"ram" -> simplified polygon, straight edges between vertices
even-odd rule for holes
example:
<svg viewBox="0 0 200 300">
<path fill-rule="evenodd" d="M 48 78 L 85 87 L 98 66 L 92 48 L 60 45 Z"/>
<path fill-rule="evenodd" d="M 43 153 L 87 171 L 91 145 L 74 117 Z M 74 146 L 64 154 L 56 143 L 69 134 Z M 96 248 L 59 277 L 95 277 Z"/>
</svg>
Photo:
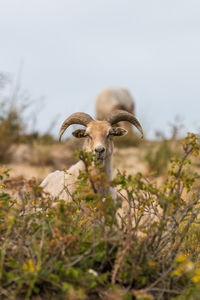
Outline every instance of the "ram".
<svg viewBox="0 0 200 300">
<path fill-rule="evenodd" d="M 63 134 L 68 127 L 73 124 L 77 124 L 85 126 L 85 129 L 78 129 L 72 132 L 72 135 L 77 138 L 86 138 L 82 149 L 96 154 L 96 158 L 100 161 L 107 176 L 108 180 L 112 180 L 112 169 L 113 140 L 113 136 L 122 136 L 128 133 L 126 129 L 119 127 L 114 127 L 112 126 L 122 121 L 126 121 L 134 125 L 141 133 L 143 135 L 142 127 L 138 121 L 131 113 L 120 110 L 116 110 L 107 116 L 106 120 L 101 121 L 97 120 L 93 120 L 91 116 L 83 112 L 75 113 L 68 117 L 63 123 L 60 130 L 59 139 L 60 141 Z M 76 187 L 76 182 L 80 171 L 85 169 L 85 165 L 81 159 L 66 172 L 62 171 L 56 171 L 51 173 L 45 178 L 41 184 L 42 189 L 55 198 L 58 198 L 70 201 L 72 193 Z M 99 192 L 104 195 L 105 195 L 112 191 L 108 187 L 103 190 L 101 186 Z"/>
<path fill-rule="evenodd" d="M 99 120 L 104 120 L 108 114 L 115 110 L 124 110 L 134 115 L 135 115 L 135 106 L 133 98 L 128 90 L 124 88 L 115 88 L 111 87 L 113 88 L 106 88 L 101 91 L 97 96 L 96 101 L 96 118 Z M 126 122 L 122 122 L 118 125 L 123 127 L 128 130 L 132 129 L 131 128 L 130 124 Z"/>
</svg>

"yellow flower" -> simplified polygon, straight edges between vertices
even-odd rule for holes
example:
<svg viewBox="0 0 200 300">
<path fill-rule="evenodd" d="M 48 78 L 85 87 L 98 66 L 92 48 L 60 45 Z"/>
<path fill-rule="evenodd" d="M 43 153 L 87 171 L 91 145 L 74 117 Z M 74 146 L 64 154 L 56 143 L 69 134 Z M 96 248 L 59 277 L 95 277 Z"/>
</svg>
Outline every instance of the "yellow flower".
<svg viewBox="0 0 200 300">
<path fill-rule="evenodd" d="M 180 263 L 185 261 L 186 260 L 186 256 L 183 254 L 178 254 L 180 255 L 176 258 L 176 262 L 179 262 Z"/>
<path fill-rule="evenodd" d="M 200 282 L 200 269 L 196 269 L 198 270 L 195 270 L 195 276 L 192 277 L 192 281 L 196 283 L 199 282 Z"/>
<path fill-rule="evenodd" d="M 180 276 L 184 274 L 193 270 L 194 268 L 194 264 L 186 258 L 184 258 L 184 261 L 179 261 L 180 263 L 176 269 L 171 272 L 171 276 Z M 183 259 L 183 257 L 180 257 L 180 259 Z"/>
<path fill-rule="evenodd" d="M 35 271 L 39 271 L 40 270 L 40 266 L 39 264 L 35 265 L 34 264 L 33 260 L 31 259 L 30 259 L 26 262 L 28 263 L 23 264 L 22 269 L 25 271 L 29 271 L 27 272 L 34 273 Z"/>
<path fill-rule="evenodd" d="M 32 201 L 32 205 L 36 204 L 34 203 L 36 202 Z"/>
<path fill-rule="evenodd" d="M 197 276 L 193 276 L 192 279 L 193 282 L 196 283 L 200 282 L 200 275 L 195 275 Z"/>
<path fill-rule="evenodd" d="M 27 271 L 28 267 L 27 264 L 23 264 L 22 269 L 25 271 Z"/>
<path fill-rule="evenodd" d="M 80 213 L 80 210 L 77 209 L 76 212 L 77 214 Z"/>
<path fill-rule="evenodd" d="M 29 271 L 32 273 L 34 273 L 34 268 L 35 270 L 33 260 L 31 259 L 28 260 Z"/>
</svg>

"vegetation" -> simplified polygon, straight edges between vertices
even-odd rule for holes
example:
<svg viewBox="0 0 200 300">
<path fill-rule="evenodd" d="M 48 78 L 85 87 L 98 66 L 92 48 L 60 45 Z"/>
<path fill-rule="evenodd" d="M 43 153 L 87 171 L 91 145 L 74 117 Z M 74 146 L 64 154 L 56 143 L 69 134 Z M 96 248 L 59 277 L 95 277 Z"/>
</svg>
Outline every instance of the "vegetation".
<svg viewBox="0 0 200 300">
<path fill-rule="evenodd" d="M 49 197 L 43 193 L 41 189 L 34 180 L 14 183 L 14 195 L 7 191 L 11 183 L 8 179 L 9 174 L 8 170 L 1 170 L 0 177 L 1 182 L 0 205 L 0 295 L 1 299 L 33 299 L 38 295 L 43 299 L 135 299 L 139 300 L 164 299 L 198 299 L 200 291 L 200 277 L 199 244 L 200 240 L 199 227 L 200 197 L 199 176 L 192 172 L 190 157 L 199 155 L 200 146 L 198 137 L 193 134 L 189 134 L 182 143 L 183 151 L 182 157 L 171 159 L 171 165 L 165 182 L 159 187 L 150 181 L 140 173 L 133 176 L 118 172 L 116 177 L 111 184 L 106 179 L 101 167 L 90 153 L 79 151 L 78 156 L 83 160 L 87 171 L 80 173 L 71 204 L 59 199 L 54 204 Z M 96 185 L 110 185 L 118 190 L 118 196 L 115 202 L 111 196 L 103 197 L 96 192 Z M 95 177 L 91 175 L 89 166 L 94 162 L 97 170 Z"/>
<path fill-rule="evenodd" d="M 199 163 L 194 162 L 194 156 L 199 157 L 200 145 L 199 137 L 190 133 L 182 143 L 182 151 L 176 141 L 179 127 L 173 126 L 171 141 L 163 137 L 161 142 L 155 143 L 145 141 L 145 158 L 150 174 L 162 175 L 162 184 L 158 185 L 140 173 L 132 176 L 120 171 L 110 184 L 93 154 L 80 151 L 75 155 L 85 163 L 85 172 L 81 172 L 77 180 L 77 188 L 73 194 L 73 201 L 69 204 L 60 199 L 54 201 L 44 193 L 36 180 L 9 179 L 9 170 L 0 168 L 0 299 L 67 299 L 71 300 L 94 299 L 123 299 L 150 300 L 155 299 L 188 300 L 199 299 L 200 289 L 200 235 L 199 226 L 200 196 L 199 175 L 194 172 L 194 167 L 199 167 Z M 56 162 L 49 150 L 55 141 L 50 134 L 27 133 L 24 114 L 31 105 L 27 94 L 20 92 L 19 86 L 6 96 L 5 89 L 10 83 L 5 74 L 0 74 L 0 145 L 0 162 L 9 162 L 12 144 L 27 143 L 33 145 L 37 144 L 37 155 L 31 152 L 29 162 L 35 165 L 52 165 Z M 116 147 L 140 146 L 140 139 L 135 133 L 130 133 L 122 139 L 116 139 Z M 110 196 L 103 197 L 97 193 L 97 185 L 114 187 L 118 192 L 116 201 Z M 90 165 L 95 163 L 96 169 L 95 175 L 90 173 Z M 74 150 L 74 142 L 68 141 L 68 149 Z"/>
<path fill-rule="evenodd" d="M 159 142 L 155 142 L 147 143 L 146 152 L 144 156 L 144 160 L 146 161 L 148 168 L 149 172 L 153 173 L 157 176 L 162 175 L 166 175 L 170 161 L 170 159 L 176 155 L 176 157 L 180 157 L 180 151 L 177 151 L 177 148 L 173 150 L 173 146 L 171 141 L 166 139 L 163 139 L 163 140 Z M 176 148 L 178 144 L 176 141 Z"/>
<path fill-rule="evenodd" d="M 177 156 L 175 157 L 180 157 L 181 155 L 180 143 L 177 141 L 181 141 L 180 134 L 183 127 L 183 126 L 180 122 L 180 121 L 179 117 L 176 117 L 173 123 L 169 124 L 171 129 L 171 137 L 167 139 L 164 133 L 160 131 L 156 131 L 156 133 L 157 141 L 153 142 L 147 142 L 145 146 L 146 150 L 145 152 L 144 159 L 146 161 L 148 168 L 149 172 L 153 173 L 157 176 L 162 175 L 166 175 L 169 165 L 169 163 L 172 157 Z"/>
<path fill-rule="evenodd" d="M 20 143 L 32 143 L 36 141 L 41 144 L 49 145 L 55 142 L 54 139 L 50 133 L 42 135 L 32 129 L 30 134 L 27 128 L 27 118 L 33 123 L 33 127 L 35 125 L 37 116 L 38 113 L 33 109 L 33 103 L 36 99 L 32 100 L 28 92 L 22 89 L 18 83 L 13 88 L 12 82 L 9 77 L 9 76 L 3 73 L 0 73 L 0 162 L 5 162 L 9 161 L 11 153 L 11 148 L 13 144 Z"/>
<path fill-rule="evenodd" d="M 122 140 L 120 137 L 115 137 L 115 145 L 119 148 L 137 147 L 141 144 L 141 139 L 140 135 L 132 131 L 131 131 L 127 133 L 128 134 L 124 136 Z"/>
</svg>

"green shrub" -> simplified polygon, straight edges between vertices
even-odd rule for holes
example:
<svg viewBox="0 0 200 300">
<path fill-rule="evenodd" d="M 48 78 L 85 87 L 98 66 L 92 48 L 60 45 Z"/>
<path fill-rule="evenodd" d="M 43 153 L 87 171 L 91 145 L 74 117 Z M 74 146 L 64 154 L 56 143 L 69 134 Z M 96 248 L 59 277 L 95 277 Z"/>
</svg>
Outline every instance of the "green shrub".
<svg viewBox="0 0 200 300">
<path fill-rule="evenodd" d="M 0 205 L 0 294 L 1 299 L 15 299 L 19 297 L 26 299 L 34 299 L 34 295 L 39 295 L 43 299 L 167 299 L 194 299 L 200 292 L 200 275 L 199 246 L 195 250 L 194 240 L 198 244 L 200 240 L 198 225 L 200 208 L 199 204 L 200 196 L 196 184 L 199 175 L 186 171 L 190 163 L 189 156 L 194 155 L 199 155 L 199 141 L 195 135 L 189 134 L 183 143 L 184 155 L 179 159 L 172 159 L 167 181 L 159 188 L 139 173 L 135 177 L 119 172 L 110 185 L 118 190 L 118 198 L 114 201 L 110 195 L 104 197 L 96 193 L 95 185 L 105 185 L 109 184 L 102 171 L 102 167 L 97 163 L 95 177 L 90 171 L 89 166 L 96 161 L 93 155 L 80 151 L 78 155 L 83 161 L 87 169 L 78 176 L 78 188 L 73 194 L 73 202 L 67 203 L 60 199 L 55 207 L 49 197 L 44 197 L 41 189 L 34 180 L 25 182 L 26 191 L 17 186 L 16 193 L 17 197 L 10 196 L 3 184 L 4 179 L 9 173 L 1 170 L 0 177 L 1 182 Z M 120 209 L 124 208 L 124 203 L 126 208 L 120 214 Z"/>
</svg>

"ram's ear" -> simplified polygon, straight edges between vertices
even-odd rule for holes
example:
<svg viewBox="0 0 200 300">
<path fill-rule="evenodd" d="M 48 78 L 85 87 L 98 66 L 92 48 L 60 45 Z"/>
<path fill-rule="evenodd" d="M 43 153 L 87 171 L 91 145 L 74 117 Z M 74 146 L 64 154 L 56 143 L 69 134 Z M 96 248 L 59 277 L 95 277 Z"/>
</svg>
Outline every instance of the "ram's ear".
<svg viewBox="0 0 200 300">
<path fill-rule="evenodd" d="M 83 138 L 87 135 L 85 135 L 86 130 L 84 129 L 78 129 L 74 131 L 73 130 L 72 134 L 74 137 L 79 138 Z"/>
<path fill-rule="evenodd" d="M 113 127 L 111 130 L 110 134 L 114 136 L 122 136 L 127 134 L 129 132 L 127 130 L 121 127 Z"/>
</svg>

